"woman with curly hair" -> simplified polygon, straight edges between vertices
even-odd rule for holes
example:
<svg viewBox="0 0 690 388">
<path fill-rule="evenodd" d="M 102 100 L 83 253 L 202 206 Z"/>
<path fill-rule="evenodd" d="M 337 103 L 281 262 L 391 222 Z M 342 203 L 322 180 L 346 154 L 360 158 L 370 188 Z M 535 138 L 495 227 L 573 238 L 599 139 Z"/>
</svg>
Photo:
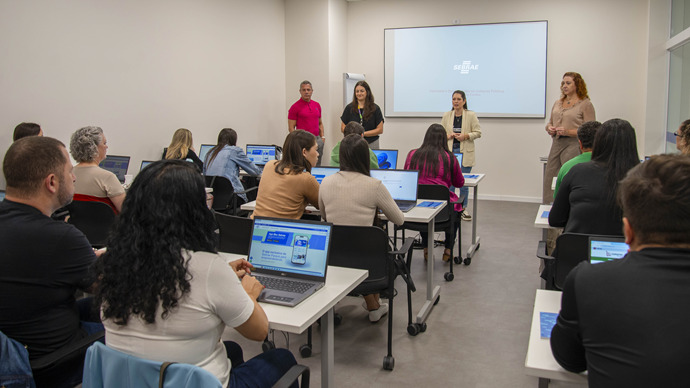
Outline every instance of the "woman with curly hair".
<svg viewBox="0 0 690 388">
<path fill-rule="evenodd" d="M 178 159 L 191 161 L 201 171 L 203 167 L 203 163 L 194 151 L 192 133 L 187 129 L 181 128 L 176 130 L 169 146 L 164 150 L 163 159 Z"/>
<path fill-rule="evenodd" d="M 70 153 L 77 163 L 73 170 L 76 177 L 75 186 L 75 194 L 93 197 L 93 200 L 104 202 L 111 206 L 116 213 L 120 212 L 125 198 L 125 191 L 115 174 L 100 167 L 99 163 L 106 158 L 108 146 L 106 138 L 101 127 L 89 126 L 77 130 L 70 138 Z"/>
<path fill-rule="evenodd" d="M 353 99 L 351 103 L 346 106 L 341 117 L 341 132 L 344 132 L 345 127 L 349 122 L 354 121 L 359 123 L 365 128 L 364 137 L 371 149 L 379 149 L 379 135 L 383 133 L 383 125 L 384 119 L 380 107 L 374 103 L 374 97 L 371 91 L 370 87 L 366 81 L 360 81 L 355 84 Z"/>
<path fill-rule="evenodd" d="M 157 161 L 141 171 L 132 184 L 122 212 L 116 222 L 108 246 L 98 265 L 101 278 L 96 298 L 100 306 L 108 346 L 128 354 L 147 359 L 194 364 L 214 374 L 224 386 L 272 386 L 296 361 L 287 349 L 274 349 L 244 362 L 238 345 L 230 342 L 224 343 L 219 340 L 226 326 L 232 327 L 248 339 L 262 341 L 268 333 L 268 321 L 265 313 L 256 300 L 263 287 L 253 276 L 245 276 L 253 268 L 245 259 L 229 263 L 216 252 L 213 232 L 215 228 L 213 216 L 206 206 L 204 179 L 190 163 L 177 160 Z"/>
<path fill-rule="evenodd" d="M 673 134 L 676 136 L 676 146 L 679 151 L 683 154 L 690 155 L 690 118 L 681 123 L 676 133 Z"/>
<path fill-rule="evenodd" d="M 577 130 L 584 122 L 596 120 L 595 111 L 589 98 L 585 81 L 579 73 L 573 72 L 566 72 L 562 78 L 561 87 L 561 97 L 554 103 L 549 121 L 546 126 L 546 132 L 552 139 L 552 145 L 548 157 L 543 183 L 543 203 L 551 203 L 553 198 L 552 182 L 565 162 L 580 154 L 579 145 L 577 139 Z"/>
</svg>

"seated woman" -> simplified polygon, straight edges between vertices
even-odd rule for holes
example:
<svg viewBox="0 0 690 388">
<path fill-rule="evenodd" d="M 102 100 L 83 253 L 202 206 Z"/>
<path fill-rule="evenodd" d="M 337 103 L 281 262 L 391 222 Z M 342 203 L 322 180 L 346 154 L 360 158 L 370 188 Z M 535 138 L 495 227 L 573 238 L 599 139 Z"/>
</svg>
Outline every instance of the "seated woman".
<svg viewBox="0 0 690 388">
<path fill-rule="evenodd" d="M 224 128 L 219 132 L 217 144 L 208 153 L 204 162 L 204 175 L 213 176 L 222 176 L 228 179 L 232 184 L 234 190 L 242 201 L 238 201 L 238 205 L 248 201 L 246 194 L 240 192 L 245 190 L 240 179 L 240 173 L 239 169 L 241 168 L 251 176 L 261 176 L 261 170 L 247 157 L 242 148 L 236 146 L 237 139 L 237 135 L 236 131 L 230 128 Z"/>
<path fill-rule="evenodd" d="M 194 151 L 192 133 L 187 129 L 181 128 L 176 130 L 169 146 L 163 151 L 163 159 L 177 159 L 192 161 L 199 171 L 202 171 L 203 163 Z"/>
<path fill-rule="evenodd" d="M 318 155 L 316 139 L 314 135 L 303 130 L 295 130 L 287 135 L 283 147 L 283 153 L 281 161 L 271 161 L 266 164 L 260 181 L 257 195 L 256 206 L 253 216 L 276 217 L 281 218 L 300 219 L 304 213 L 306 206 L 310 204 L 318 208 L 319 185 L 315 177 L 310 174 L 312 167 L 316 165 Z"/>
<path fill-rule="evenodd" d="M 625 177 L 628 171 L 639 163 L 635 131 L 628 121 L 620 119 L 612 119 L 605 122 L 596 133 L 593 146 L 591 161 L 575 165 L 564 177 L 549 214 L 549 225 L 556 227 L 564 227 L 564 232 L 605 235 L 623 235 L 622 226 L 622 213 L 616 199 L 618 182 Z"/>
<path fill-rule="evenodd" d="M 418 184 L 442 185 L 448 188 L 452 187 L 461 188 L 464 184 L 464 178 L 461 171 L 461 167 L 453 154 L 449 151 L 446 132 L 443 126 L 439 124 L 433 124 L 427 129 L 421 148 L 410 151 L 408 155 L 404 166 L 405 170 L 419 170 Z M 446 230 L 445 237 L 445 248 L 442 260 L 447 263 L 450 259 L 451 249 L 454 245 L 457 225 L 453 225 L 452 230 Z M 453 208 L 457 212 L 456 221 L 460 221 L 460 214 L 463 210 L 462 203 L 456 203 Z M 451 202 L 458 202 L 458 197 L 454 191 L 449 190 Z M 420 232 L 423 243 L 427 247 L 427 232 Z M 423 252 L 426 261 L 429 254 L 426 247 Z"/>
<path fill-rule="evenodd" d="M 287 349 L 274 349 L 244 362 L 238 344 L 230 342 L 224 343 L 219 340 L 226 326 L 232 327 L 245 337 L 257 341 L 263 340 L 268 332 L 268 321 L 265 313 L 256 300 L 263 287 L 253 276 L 246 276 L 253 266 L 245 260 L 237 260 L 230 263 L 216 252 L 214 236 L 215 222 L 207 207 L 203 178 L 190 163 L 177 160 L 156 161 L 138 174 L 129 190 L 124 209 L 115 224 L 107 252 L 103 254 L 98 266 L 101 278 L 96 297 L 106 331 L 106 344 L 119 351 L 145 359 L 194 364 L 214 374 L 224 386 L 272 386 L 296 361 Z"/>
<path fill-rule="evenodd" d="M 76 180 L 74 185 L 76 198 L 80 195 L 89 196 L 110 205 L 116 213 L 120 213 L 125 196 L 125 190 L 115 174 L 99 167 L 99 163 L 106 158 L 108 146 L 105 135 L 100 127 L 89 126 L 77 130 L 70 138 L 70 153 L 77 163 L 73 170 Z"/>
<path fill-rule="evenodd" d="M 319 208 L 323 219 L 334 224 L 345 225 L 357 225 L 366 226 L 374 224 L 377 216 L 377 209 L 381 209 L 388 219 L 397 225 L 402 225 L 404 221 L 404 215 L 397 205 L 384 185 L 377 179 L 370 177 L 369 150 L 367 141 L 359 134 L 349 134 L 340 142 L 340 172 L 325 178 L 322 182 L 319 194 Z M 388 312 L 388 303 L 379 303 L 379 294 L 371 294 L 364 297 L 371 322 L 376 322 Z"/>
</svg>

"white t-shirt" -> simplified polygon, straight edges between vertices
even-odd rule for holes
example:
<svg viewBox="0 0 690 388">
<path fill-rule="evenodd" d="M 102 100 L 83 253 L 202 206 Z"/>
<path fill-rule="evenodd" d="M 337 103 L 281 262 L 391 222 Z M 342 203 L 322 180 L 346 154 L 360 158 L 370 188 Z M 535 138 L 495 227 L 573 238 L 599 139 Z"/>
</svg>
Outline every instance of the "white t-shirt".
<svg viewBox="0 0 690 388">
<path fill-rule="evenodd" d="M 224 387 L 228 385 L 231 366 L 223 344 L 220 339 L 226 325 L 232 327 L 239 326 L 248 320 L 254 310 L 254 303 L 243 288 L 239 279 L 225 259 L 216 254 L 205 252 L 182 252 L 186 256 L 191 253 L 188 269 L 192 276 L 190 292 L 179 301 L 179 305 L 166 319 L 160 318 L 161 308 L 157 312 L 156 321 L 152 324 L 147 324 L 137 316 L 131 316 L 126 326 L 117 325 L 110 320 L 103 321 L 106 331 L 106 342 L 108 346 L 128 354 L 149 360 L 187 363 L 199 366 L 215 375 Z"/>
</svg>

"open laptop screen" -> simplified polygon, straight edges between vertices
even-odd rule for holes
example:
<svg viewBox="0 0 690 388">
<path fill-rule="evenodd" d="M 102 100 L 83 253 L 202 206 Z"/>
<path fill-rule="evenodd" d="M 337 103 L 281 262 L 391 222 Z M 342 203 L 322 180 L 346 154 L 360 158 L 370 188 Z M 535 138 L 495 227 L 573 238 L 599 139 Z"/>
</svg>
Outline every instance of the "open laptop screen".
<svg viewBox="0 0 690 388">
<path fill-rule="evenodd" d="M 625 242 L 624 237 L 613 237 L 609 238 L 605 237 L 590 237 L 589 244 L 589 257 L 591 263 L 595 264 L 622 258 L 628 253 L 629 246 Z"/>
<path fill-rule="evenodd" d="M 149 165 L 153 163 L 154 163 L 154 161 L 142 160 L 140 168 L 140 172 L 142 170 Z"/>
<path fill-rule="evenodd" d="M 455 156 L 458 162 L 460 167 L 462 167 L 463 155 L 463 153 L 454 153 Z"/>
<path fill-rule="evenodd" d="M 371 176 L 382 181 L 384 185 L 388 190 L 394 200 L 417 201 L 418 171 L 412 170 L 371 170 L 370 172 Z"/>
<path fill-rule="evenodd" d="M 381 149 L 377 150 L 372 150 L 376 156 L 378 160 L 378 169 L 396 169 L 397 165 L 398 150 L 386 149 Z"/>
<path fill-rule="evenodd" d="M 311 173 L 316 179 L 319 184 L 321 184 L 324 178 L 334 174 L 338 172 L 340 170 L 339 167 L 330 167 L 318 166 L 317 167 L 313 167 L 312 166 Z"/>
<path fill-rule="evenodd" d="M 246 154 L 251 161 L 255 164 L 259 166 L 264 166 L 268 161 L 276 159 L 276 147 L 272 145 L 262 145 L 248 144 L 246 147 Z"/>
<path fill-rule="evenodd" d="M 0 202 L 4 200 L 5 196 L 5 192 L 4 190 L 0 190 Z"/>
<path fill-rule="evenodd" d="M 293 220 L 255 217 L 250 248 L 249 261 L 258 269 L 262 269 L 285 272 L 300 275 L 325 276 L 326 272 L 328 252 L 330 243 L 332 225 L 327 223 Z"/>
<path fill-rule="evenodd" d="M 201 161 L 205 163 L 206 161 L 206 156 L 210 150 L 214 147 L 214 145 L 208 144 L 202 144 L 200 147 L 198 156 Z"/>
<path fill-rule="evenodd" d="M 130 157 L 128 156 L 122 156 L 108 155 L 98 166 L 109 171 L 115 174 L 120 182 L 124 183 L 125 179 L 125 175 L 127 174 Z"/>
</svg>

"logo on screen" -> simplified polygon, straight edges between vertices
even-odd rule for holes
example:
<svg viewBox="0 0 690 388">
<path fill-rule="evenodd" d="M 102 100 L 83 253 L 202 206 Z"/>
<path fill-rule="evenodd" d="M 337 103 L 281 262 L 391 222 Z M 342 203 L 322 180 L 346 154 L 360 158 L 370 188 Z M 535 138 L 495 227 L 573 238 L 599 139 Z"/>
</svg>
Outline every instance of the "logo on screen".
<svg viewBox="0 0 690 388">
<path fill-rule="evenodd" d="M 471 61 L 463 61 L 461 65 L 454 65 L 453 68 L 454 71 L 460 71 L 460 74 L 469 74 L 470 70 L 478 70 L 480 65 L 476 64 L 473 65 Z"/>
</svg>

